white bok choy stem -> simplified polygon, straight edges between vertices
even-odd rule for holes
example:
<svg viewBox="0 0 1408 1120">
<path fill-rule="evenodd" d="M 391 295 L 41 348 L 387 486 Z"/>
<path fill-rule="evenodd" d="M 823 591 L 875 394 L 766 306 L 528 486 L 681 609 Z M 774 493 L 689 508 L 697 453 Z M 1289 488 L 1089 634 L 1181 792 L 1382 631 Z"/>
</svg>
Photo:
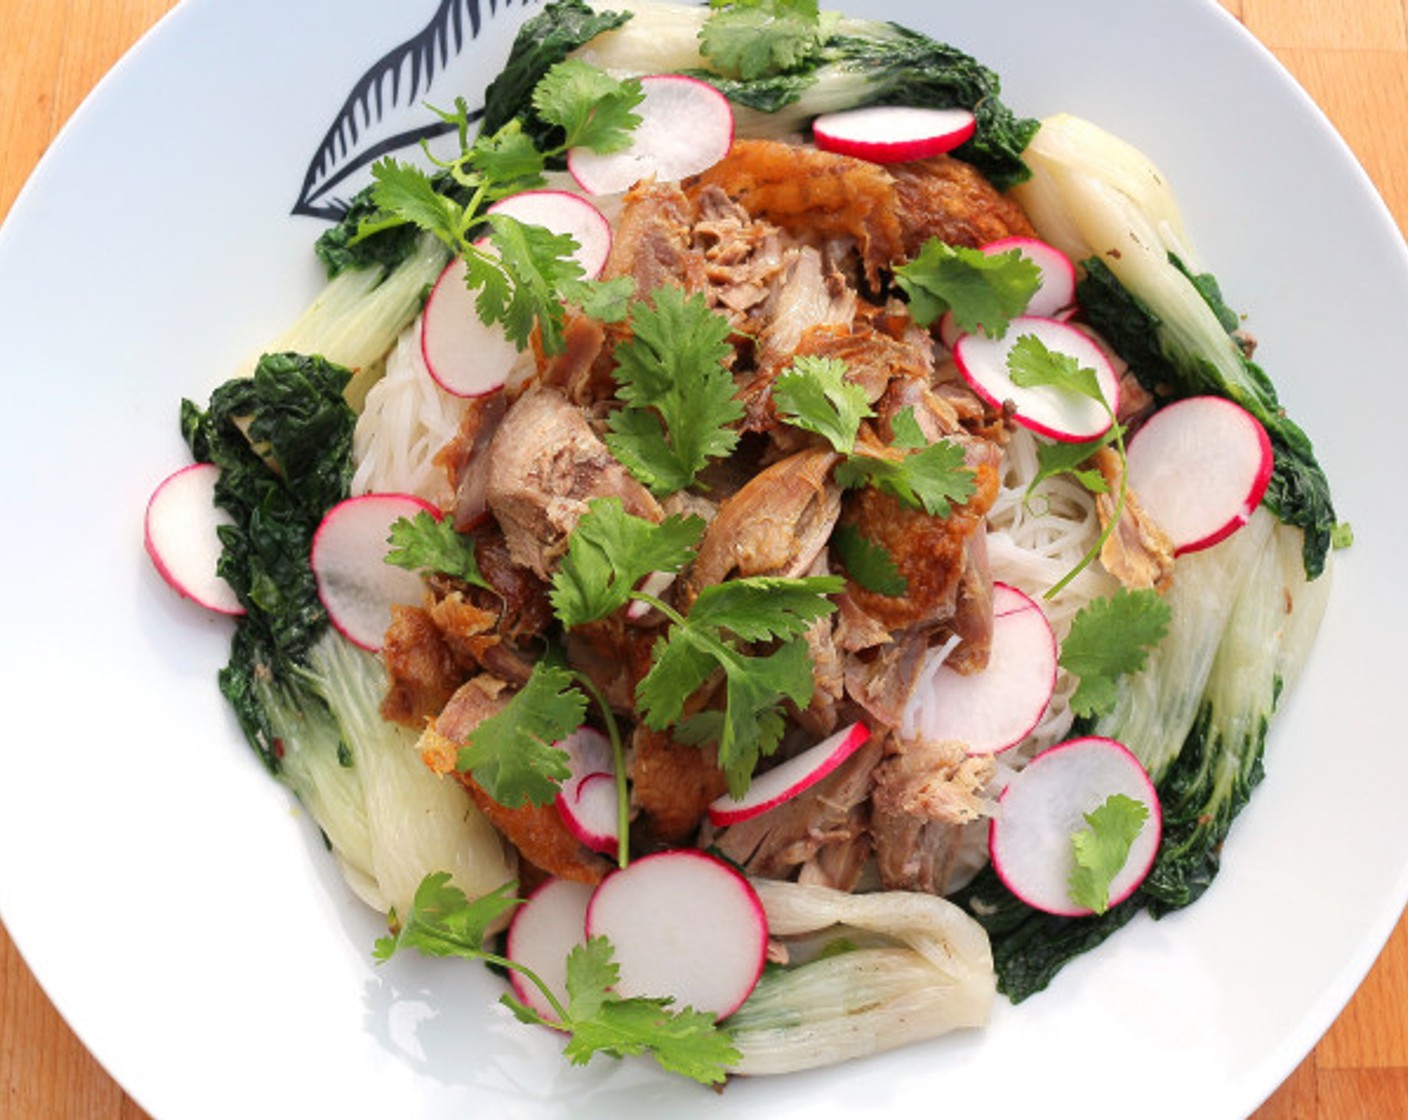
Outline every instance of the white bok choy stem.
<svg viewBox="0 0 1408 1120">
<path fill-rule="evenodd" d="M 768 917 L 770 934 L 786 946 L 792 965 L 767 971 L 743 1006 L 730 1017 L 727 1025 L 740 1058 L 734 1072 L 755 1075 L 782 1073 L 828 1065 L 988 1023 L 996 988 L 989 939 L 980 925 L 957 906 L 940 897 L 906 892 L 885 892 L 855 895 L 820 886 L 775 881 L 753 880 Z"/>
<path fill-rule="evenodd" d="M 419 757 L 417 732 L 383 720 L 379 708 L 386 689 L 385 671 L 378 656 L 360 650 L 330 628 L 309 651 L 305 681 L 328 705 L 322 710 L 265 697 L 264 705 L 284 745 L 280 776 L 316 821 L 333 850 L 349 885 L 364 902 L 382 912 L 408 913 L 418 886 L 427 874 L 445 870 L 470 899 L 480 898 L 516 875 L 496 829 L 472 806 L 455 780 L 433 773 Z"/>
<path fill-rule="evenodd" d="M 1014 187 L 1012 192 L 1042 237 L 1078 262 L 1097 256 L 1124 286 L 1154 312 L 1161 322 L 1161 343 L 1167 349 L 1211 363 L 1227 387 L 1253 393 L 1238 345 L 1187 275 L 1169 259 L 1174 254 L 1190 273 L 1199 273 L 1175 198 L 1162 174 L 1139 150 L 1082 118 L 1059 113 L 1046 119 L 1023 155 L 1032 173 L 1029 180 Z"/>
</svg>

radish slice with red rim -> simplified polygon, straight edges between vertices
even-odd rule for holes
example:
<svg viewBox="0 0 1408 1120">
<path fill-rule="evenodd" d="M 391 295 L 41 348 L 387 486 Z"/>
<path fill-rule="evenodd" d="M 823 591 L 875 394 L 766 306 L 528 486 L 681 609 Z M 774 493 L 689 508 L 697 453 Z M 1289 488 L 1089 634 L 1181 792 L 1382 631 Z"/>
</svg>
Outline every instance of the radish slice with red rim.
<svg viewBox="0 0 1408 1120">
<path fill-rule="evenodd" d="M 980 248 L 985 255 L 995 255 L 1015 251 L 1038 268 L 1040 275 L 1039 286 L 1029 301 L 1025 313 L 1030 316 L 1053 318 L 1063 318 L 1071 313 L 1075 303 L 1077 275 L 1074 264 L 1066 254 L 1048 243 L 1030 237 L 1012 236 L 985 244 Z"/>
<path fill-rule="evenodd" d="M 1264 497 L 1274 466 L 1273 449 L 1264 427 L 1240 405 L 1221 397 L 1204 396 L 1181 399 L 1163 407 L 1146 420 L 1129 442 L 1127 479 L 1145 512 L 1169 536 L 1177 554 L 1198 551 L 1218 543 L 1245 524 Z"/>
<path fill-rule="evenodd" d="M 870 731 L 864 724 L 854 723 L 789 759 L 754 777 L 745 795 L 738 800 L 724 794 L 708 806 L 709 819 L 716 826 L 728 826 L 758 815 L 801 793 L 832 772 L 869 739 Z"/>
<path fill-rule="evenodd" d="M 1038 434 L 1057 441 L 1074 442 L 1096 439 L 1108 430 L 1119 405 L 1119 383 L 1112 362 L 1101 346 L 1087 334 L 1064 321 L 1034 316 L 1020 316 L 1011 320 L 1002 338 L 991 338 L 981 334 L 965 334 L 957 340 L 952 354 L 964 379 L 983 400 L 996 409 L 1011 405 L 1013 420 Z M 1018 340 L 1033 335 L 1051 351 L 1074 358 L 1084 368 L 1092 369 L 1109 411 L 1097 401 L 1074 392 L 1050 386 L 1021 387 L 1013 383 L 1007 361 Z"/>
<path fill-rule="evenodd" d="M 476 295 L 466 285 L 466 263 L 457 256 L 445 268 L 432 288 L 421 317 L 420 334 L 422 357 L 433 380 L 447 392 L 455 396 L 470 398 L 484 396 L 502 388 L 520 353 L 500 324 L 486 324 L 480 319 L 476 306 Z"/>
<path fill-rule="evenodd" d="M 572 782 L 570 789 L 565 785 L 556 800 L 556 806 L 569 832 L 588 848 L 606 855 L 615 855 L 619 847 L 619 798 L 615 774 L 599 771 L 587 774 Z"/>
<path fill-rule="evenodd" d="M 215 488 L 221 471 L 212 463 L 194 463 L 177 470 L 157 485 L 149 499 L 144 516 L 144 548 L 159 574 L 175 591 L 208 609 L 225 615 L 242 615 L 246 611 L 232 587 L 216 572 L 223 549 L 218 533 L 219 526 L 233 523 L 233 519 L 215 503 Z"/>
<path fill-rule="evenodd" d="M 649 854 L 608 875 L 598 886 L 586 912 L 587 937 L 604 936 L 610 940 L 620 972 L 616 990 L 623 997 L 670 997 L 677 1011 L 687 1007 L 724 1019 L 743 1003 L 756 984 L 766 961 L 767 922 L 762 903 L 746 878 L 728 863 L 696 849 L 675 849 Z"/>
<path fill-rule="evenodd" d="M 961 741 L 970 754 L 995 754 L 1021 743 L 1040 722 L 1054 693 L 1058 662 L 1057 642 L 1047 617 L 1038 603 L 1009 584 L 994 584 L 991 649 L 987 666 L 979 672 L 963 674 L 941 664 L 930 682 L 917 692 L 906 715 L 906 727 L 912 722 L 927 739 Z"/>
<path fill-rule="evenodd" d="M 567 154 L 568 170 L 589 195 L 619 194 L 645 178 L 672 182 L 708 169 L 729 153 L 734 136 L 734 115 L 726 96 L 704 81 L 678 74 L 648 75 L 640 79 L 644 98 L 635 110 L 641 119 L 627 147 L 617 152 L 599 153 L 586 148 L 572 148 Z"/>
<path fill-rule="evenodd" d="M 869 106 L 822 114 L 813 121 L 812 130 L 817 147 L 823 150 L 884 164 L 904 162 L 932 157 L 955 149 L 972 137 L 976 129 L 976 119 L 970 110 L 959 108 L 940 109 L 905 106 Z"/>
<path fill-rule="evenodd" d="M 543 227 L 554 233 L 571 235 L 578 245 L 572 256 L 582 268 L 585 278 L 592 279 L 598 277 L 608 258 L 612 242 L 612 233 L 609 221 L 595 205 L 581 196 L 564 190 L 542 189 L 521 192 L 499 200 L 488 208 L 488 213 L 505 215 L 526 224 Z"/>
<path fill-rule="evenodd" d="M 333 626 L 354 644 L 373 652 L 380 650 L 390 621 L 392 605 L 418 605 L 424 593 L 424 582 L 418 573 L 386 563 L 391 526 L 403 518 L 412 519 L 421 511 L 439 517 L 437 508 L 415 495 L 395 493 L 372 493 L 343 500 L 328 511 L 313 536 L 310 560 L 318 594 Z"/>
<path fill-rule="evenodd" d="M 566 962 L 571 950 L 584 943 L 586 914 L 594 889 L 591 885 L 558 878 L 549 878 L 538 886 L 514 914 L 506 934 L 505 955 L 508 959 L 531 970 L 566 1007 L 568 998 L 566 988 Z M 518 1000 L 549 1020 L 556 1020 L 556 1012 L 538 987 L 517 970 L 509 970 L 510 984 Z"/>
<path fill-rule="evenodd" d="M 989 846 L 994 870 L 1012 893 L 1032 907 L 1057 915 L 1082 916 L 1094 912 L 1071 899 L 1070 880 L 1075 866 L 1074 837 L 1089 827 L 1085 818 L 1116 794 L 1142 803 L 1149 811 L 1122 867 L 1109 885 L 1109 907 L 1129 897 L 1145 879 L 1157 855 L 1162 829 L 1160 805 L 1155 787 L 1141 764 L 1125 746 L 1109 738 L 1089 737 L 1066 741 L 1040 753 L 1012 779 L 1002 794 L 989 830 Z"/>
</svg>

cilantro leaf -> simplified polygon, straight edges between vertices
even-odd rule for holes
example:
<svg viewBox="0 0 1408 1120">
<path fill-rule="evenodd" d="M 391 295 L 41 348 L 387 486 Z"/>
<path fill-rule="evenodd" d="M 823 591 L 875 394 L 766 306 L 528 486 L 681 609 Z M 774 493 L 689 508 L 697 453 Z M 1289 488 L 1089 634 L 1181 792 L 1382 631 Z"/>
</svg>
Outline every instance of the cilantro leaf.
<svg viewBox="0 0 1408 1120">
<path fill-rule="evenodd" d="M 608 419 L 607 446 L 636 478 L 658 495 L 667 495 L 694 484 L 696 474 L 713 458 L 729 454 L 737 443 L 738 433 L 727 426 L 743 417 L 743 405 L 736 399 L 733 379 L 723 363 L 731 351 L 727 341 L 730 331 L 727 320 L 709 309 L 702 294 L 688 296 L 679 288 L 664 285 L 653 293 L 652 302 L 636 301 L 629 318 L 633 337 L 616 348 L 618 395 L 625 405 Z"/>
<path fill-rule="evenodd" d="M 398 226 L 413 226 L 438 238 L 466 262 L 465 284 L 476 296 L 476 311 L 486 324 L 500 324 L 519 350 L 526 347 L 536 325 L 543 351 L 550 356 L 562 351 L 565 303 L 574 303 L 612 322 L 623 316 L 629 277 L 601 284 L 586 280 L 573 256 L 574 239 L 488 211 L 489 203 L 540 184 L 548 161 L 581 144 L 606 152 L 624 147 L 640 118 L 632 111 L 642 98 L 638 79 L 619 80 L 580 60 L 565 60 L 548 68 L 534 92 L 535 111 L 550 133 L 561 131 L 563 145 L 541 149 L 516 118 L 469 141 L 469 110 L 461 98 L 454 112 L 438 114 L 459 133 L 462 154 L 447 162 L 426 154 L 439 170 L 434 177 L 408 163 L 384 158 L 374 166 L 370 198 L 377 211 L 361 221 L 355 241 Z M 482 245 L 480 230 L 490 226 L 489 246 Z"/>
<path fill-rule="evenodd" d="M 723 71 L 747 81 L 799 68 L 813 56 L 826 40 L 817 0 L 728 0 L 722 3 L 715 0 L 710 4 L 713 10 L 700 31 L 701 51 Z"/>
<path fill-rule="evenodd" d="M 1014 384 L 1023 388 L 1050 387 L 1084 396 L 1108 406 L 1098 382 L 1096 371 L 1081 364 L 1074 355 L 1052 350 L 1036 335 L 1020 335 L 1009 352 L 1007 362 L 1009 374 Z"/>
<path fill-rule="evenodd" d="M 747 790 L 759 760 L 775 751 L 787 726 L 781 703 L 786 699 L 801 707 L 810 702 L 814 688 L 809 650 L 804 640 L 796 639 L 765 655 L 744 655 L 729 645 L 710 651 L 724 674 L 724 708 L 700 712 L 676 725 L 673 734 L 680 742 L 697 745 L 715 743 L 719 768 L 724 770 L 731 795 L 740 798 Z M 692 639 L 708 644 L 708 637 L 695 630 Z"/>
<path fill-rule="evenodd" d="M 571 775 L 566 751 L 553 745 L 580 727 L 586 712 L 586 697 L 575 686 L 572 672 L 541 661 L 536 664 L 527 682 L 499 712 L 479 723 L 457 754 L 457 770 L 470 774 L 492 799 L 509 808 L 521 807 L 526 802 L 541 806 L 554 801 L 562 781 Z"/>
<path fill-rule="evenodd" d="M 871 485 L 914 507 L 923 509 L 933 516 L 946 517 L 952 513 L 952 502 L 962 503 L 973 495 L 975 488 L 975 472 L 966 466 L 963 448 L 951 441 L 941 439 L 922 449 L 897 458 L 885 458 L 861 453 L 852 456 L 836 467 L 836 479 L 843 486 L 850 488 Z"/>
<path fill-rule="evenodd" d="M 1030 496 L 1040 484 L 1052 477 L 1069 473 L 1087 490 L 1095 494 L 1108 493 L 1109 487 L 1099 470 L 1082 470 L 1081 465 L 1103 447 L 1115 441 L 1118 432 L 1113 424 L 1103 435 L 1093 440 L 1080 442 L 1044 441 L 1037 445 L 1037 458 L 1038 470 L 1027 488 L 1026 495 Z"/>
<path fill-rule="evenodd" d="M 910 405 L 903 408 L 891 418 L 892 446 L 901 450 L 913 450 L 925 448 L 929 442 L 920 425 L 915 413 L 914 406 Z"/>
<path fill-rule="evenodd" d="M 444 574 L 490 591 L 495 590 L 483 576 L 479 567 L 473 538 L 457 532 L 451 518 L 438 518 L 423 509 L 412 518 L 399 518 L 391 527 L 389 542 L 392 546 L 385 558 L 388 564 L 414 571 L 427 571 Z"/>
<path fill-rule="evenodd" d="M 371 171 L 373 182 L 370 195 L 382 214 L 370 220 L 359 229 L 359 238 L 392 224 L 407 222 L 455 247 L 461 223 L 461 209 L 454 201 L 438 191 L 427 174 L 412 164 L 387 157 L 375 162 Z"/>
<path fill-rule="evenodd" d="M 904 596 L 907 591 L 907 582 L 888 550 L 869 540 L 852 524 L 837 525 L 830 540 L 832 551 L 855 583 L 866 590 L 893 597 Z"/>
<path fill-rule="evenodd" d="M 627 513 L 620 498 L 610 497 L 592 500 L 568 538 L 568 549 L 553 576 L 550 598 L 558 618 L 569 628 L 606 617 L 625 604 L 640 581 L 655 571 L 680 571 L 691 559 L 706 524 L 697 516 L 672 515 L 659 525 Z"/>
<path fill-rule="evenodd" d="M 1079 716 L 1096 716 L 1109 711 L 1117 700 L 1117 681 L 1120 675 L 1138 673 L 1147 663 L 1147 651 L 1158 644 L 1166 634 L 1172 617 L 1171 607 L 1152 589 L 1131 590 L 1121 587 L 1112 597 L 1092 601 L 1077 613 L 1062 644 L 1060 659 L 1061 666 L 1080 679 L 1069 706 Z"/>
<path fill-rule="evenodd" d="M 542 226 L 530 225 L 503 214 L 490 214 L 485 217 L 491 228 L 490 240 L 497 255 L 477 265 L 472 262 L 466 274 L 472 284 L 482 287 L 475 306 L 482 320 L 502 323 L 508 336 L 520 349 L 526 346 L 535 323 L 541 328 L 543 348 L 550 353 L 560 352 L 565 314 L 560 295 L 561 284 L 583 279 L 581 266 L 572 255 L 578 245 L 570 235 L 554 233 Z M 486 276 L 486 271 L 497 272 L 498 276 Z"/>
<path fill-rule="evenodd" d="M 708 586 L 700 591 L 688 615 L 691 624 L 730 632 L 745 641 L 760 641 L 772 638 L 792 638 L 804 634 L 814 622 L 835 610 L 834 605 L 826 596 L 844 591 L 844 579 L 832 576 L 815 576 L 802 578 L 756 577 L 739 578 Z"/>
<path fill-rule="evenodd" d="M 721 1083 L 740 1056 L 726 1030 L 719 1027 L 713 1016 L 687 1008 L 673 1011 L 669 997 L 624 999 L 613 993 L 620 974 L 609 939 L 597 936 L 574 948 L 566 959 L 566 1006 L 560 1019 L 544 1017 L 507 993 L 500 999 L 520 1021 L 549 1027 L 569 1035 L 563 1052 L 575 1064 L 586 1064 L 597 1052 L 616 1057 L 649 1053 L 665 1069 L 707 1084 Z M 394 932 L 375 941 L 373 958 L 383 963 L 404 948 L 439 957 L 457 956 L 519 971 L 547 994 L 541 978 L 520 963 L 502 958 L 483 946 L 488 930 L 510 909 L 523 901 L 510 895 L 510 882 L 473 901 L 451 882 L 447 871 L 428 874 L 417 889 L 411 909 Z"/>
<path fill-rule="evenodd" d="M 568 998 L 564 1022 L 547 1024 L 570 1032 L 563 1054 L 575 1065 L 586 1064 L 597 1052 L 618 1057 L 648 1053 L 664 1068 L 709 1085 L 724 1081 L 728 1068 L 740 1059 L 727 1032 L 719 1027 L 711 1015 L 687 1008 L 674 1012 L 669 997 L 618 997 L 612 990 L 620 976 L 608 939 L 596 936 L 573 948 L 567 957 L 565 982 Z M 523 1021 L 544 1022 L 540 1016 L 508 996 L 503 1000 Z"/>
<path fill-rule="evenodd" d="M 1149 808 L 1142 802 L 1123 794 L 1112 794 L 1101 806 L 1083 816 L 1089 828 L 1076 832 L 1072 837 L 1074 865 L 1069 881 L 1069 896 L 1076 905 L 1086 907 L 1102 915 L 1108 910 L 1110 886 L 1126 864 L 1132 846 L 1149 816 Z"/>
<path fill-rule="evenodd" d="M 473 143 L 467 167 L 474 169 L 472 177 L 461 171 L 461 179 L 486 184 L 489 196 L 496 199 L 541 185 L 546 164 L 545 158 L 515 120 L 494 134 L 480 134 Z"/>
<path fill-rule="evenodd" d="M 838 453 L 849 454 L 853 449 L 861 421 L 874 415 L 862 387 L 845 379 L 846 364 L 838 359 L 801 356 L 773 383 L 772 396 L 780 416 L 790 424 L 824 437 Z"/>
<path fill-rule="evenodd" d="M 534 89 L 532 100 L 534 108 L 543 120 L 564 129 L 563 148 L 584 147 L 603 153 L 619 151 L 630 145 L 632 132 L 642 119 L 633 111 L 645 98 L 639 78 L 617 79 L 598 68 L 579 60 L 568 59 L 556 65 L 545 74 Z"/>
<path fill-rule="evenodd" d="M 965 333 L 981 332 L 995 339 L 1004 335 L 1011 319 L 1023 313 L 1040 283 L 1040 270 L 1017 250 L 989 255 L 977 249 L 946 244 L 937 238 L 929 238 L 912 260 L 894 269 L 895 280 L 909 298 L 911 315 L 921 326 L 929 326 L 947 311 L 952 311 L 956 325 Z"/>
<path fill-rule="evenodd" d="M 728 633 L 757 637 L 801 635 L 812 621 L 835 607 L 824 596 L 844 586 L 837 577 L 815 577 L 804 580 L 767 579 L 729 581 L 702 591 L 687 619 L 680 619 L 655 646 L 652 668 L 637 685 L 636 702 L 647 725 L 656 731 L 671 727 L 682 742 L 716 742 L 719 762 L 736 797 L 746 791 L 759 759 L 775 750 L 786 725 L 780 707 L 785 698 L 801 706 L 809 703 L 814 687 L 809 651 L 804 638 L 791 637 L 770 654 L 752 655 L 740 649 Z M 680 724 L 688 699 L 718 671 L 724 678 L 724 709 L 700 713 Z"/>
<path fill-rule="evenodd" d="M 439 957 L 458 956 L 470 959 L 483 959 L 483 942 L 487 932 L 504 914 L 522 902 L 510 894 L 514 884 L 508 881 L 471 903 L 460 889 L 452 884 L 450 872 L 435 872 L 426 876 L 417 888 L 410 912 L 403 917 L 392 916 L 398 929 L 376 941 L 373 951 L 375 960 L 385 962 L 401 949 L 413 948 L 425 954 Z"/>
</svg>

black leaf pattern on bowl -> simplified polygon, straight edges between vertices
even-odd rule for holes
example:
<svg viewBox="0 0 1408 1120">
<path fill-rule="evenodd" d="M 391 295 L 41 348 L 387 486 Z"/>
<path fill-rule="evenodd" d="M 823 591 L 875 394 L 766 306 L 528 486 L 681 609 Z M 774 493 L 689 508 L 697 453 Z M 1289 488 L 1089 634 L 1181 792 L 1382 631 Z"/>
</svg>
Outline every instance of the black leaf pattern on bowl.
<svg viewBox="0 0 1408 1120">
<path fill-rule="evenodd" d="M 354 85 L 309 163 L 292 213 L 336 220 L 344 214 L 351 198 L 369 180 L 365 172 L 380 157 L 453 131 L 426 109 L 432 87 L 450 71 L 453 62 L 480 33 L 485 25 L 513 5 L 514 0 L 440 0 L 435 14 L 423 29 L 382 56 Z M 446 89 L 442 98 L 444 108 L 452 107 L 457 91 Z M 482 106 L 471 113 L 472 121 L 482 116 Z M 519 8 L 535 0 L 519 0 Z"/>
</svg>

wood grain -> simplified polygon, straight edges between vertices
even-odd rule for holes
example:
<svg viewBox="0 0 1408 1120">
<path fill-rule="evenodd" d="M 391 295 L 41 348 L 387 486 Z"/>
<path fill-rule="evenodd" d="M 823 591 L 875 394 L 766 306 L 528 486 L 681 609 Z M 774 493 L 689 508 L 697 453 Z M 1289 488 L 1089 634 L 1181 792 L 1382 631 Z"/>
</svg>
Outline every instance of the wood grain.
<svg viewBox="0 0 1408 1120">
<path fill-rule="evenodd" d="M 1337 126 L 1380 189 L 1401 228 L 1408 230 L 1408 152 L 1399 115 L 1365 112 L 1365 105 L 1408 106 L 1408 0 L 1222 0 L 1223 6 L 1277 54 Z M 0 219 L 6 214 L 36 161 L 85 95 L 142 33 L 174 5 L 165 0 L 0 0 L 0 34 L 8 46 L 0 63 Z M 1404 918 L 1358 993 L 1316 1048 L 1254 1116 L 1254 1120 L 1387 1120 L 1408 1115 L 1408 918 Z M 86 1120 L 144 1120 L 146 1114 L 110 1079 L 54 1009 L 0 927 L 0 1120 L 75 1118 Z"/>
</svg>

